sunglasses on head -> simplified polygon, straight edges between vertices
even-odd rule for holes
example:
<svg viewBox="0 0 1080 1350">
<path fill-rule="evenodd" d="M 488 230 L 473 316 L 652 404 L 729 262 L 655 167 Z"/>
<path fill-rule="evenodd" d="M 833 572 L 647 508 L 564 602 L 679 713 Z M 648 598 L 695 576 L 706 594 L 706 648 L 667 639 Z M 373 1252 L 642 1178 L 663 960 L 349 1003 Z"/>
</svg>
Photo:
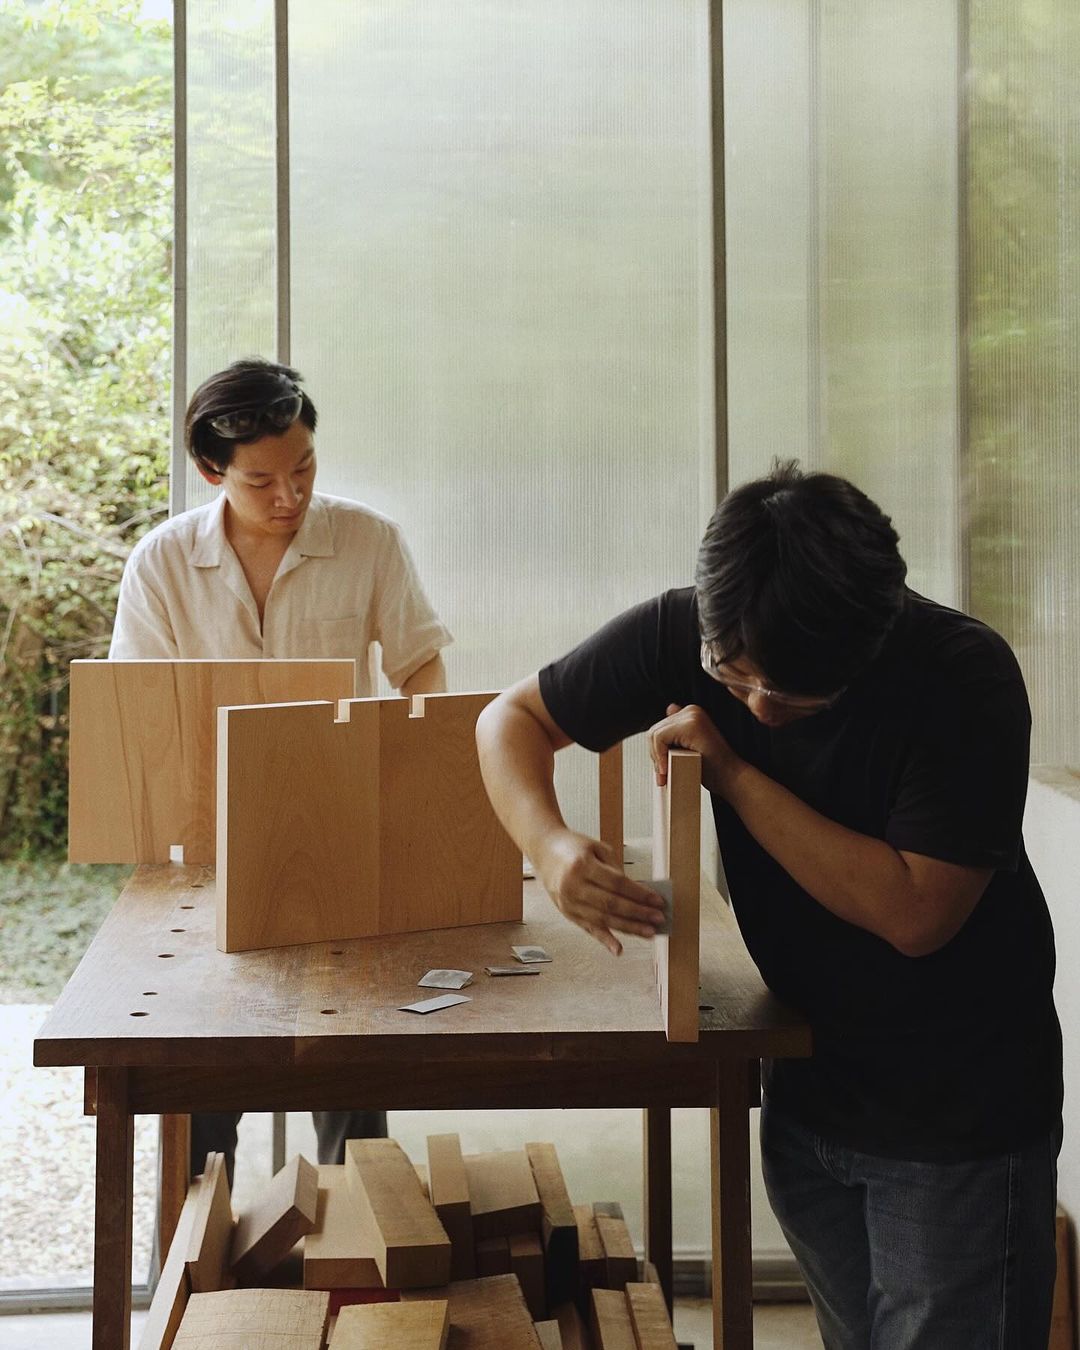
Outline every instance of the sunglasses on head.
<svg viewBox="0 0 1080 1350">
<path fill-rule="evenodd" d="M 262 406 L 223 413 L 207 419 L 207 424 L 216 435 L 224 439 L 232 440 L 246 438 L 262 427 L 279 432 L 287 430 L 299 415 L 302 405 L 302 395 L 294 388 L 293 392 L 282 396 Z"/>
</svg>

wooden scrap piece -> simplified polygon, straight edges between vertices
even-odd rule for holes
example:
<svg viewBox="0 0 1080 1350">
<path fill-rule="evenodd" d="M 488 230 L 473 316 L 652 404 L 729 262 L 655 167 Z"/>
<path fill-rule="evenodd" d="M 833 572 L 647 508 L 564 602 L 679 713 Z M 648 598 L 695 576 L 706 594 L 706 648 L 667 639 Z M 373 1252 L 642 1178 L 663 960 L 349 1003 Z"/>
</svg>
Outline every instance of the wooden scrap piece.
<svg viewBox="0 0 1080 1350">
<path fill-rule="evenodd" d="M 311 1231 L 317 1221 L 318 1173 L 315 1166 L 298 1153 L 278 1172 L 257 1204 L 250 1210 L 238 1216 L 232 1243 L 230 1259 L 233 1274 L 241 1284 L 257 1284 L 286 1257 L 300 1238 Z"/>
<path fill-rule="evenodd" d="M 142 1328 L 138 1345 L 139 1350 L 171 1350 L 190 1295 L 190 1283 L 187 1271 L 187 1253 L 198 1207 L 202 1179 L 200 1175 L 192 1181 L 182 1207 L 172 1242 L 162 1264 L 160 1274 L 147 1317 Z"/>
<path fill-rule="evenodd" d="M 593 1289 L 591 1293 L 591 1324 L 596 1350 L 637 1350 L 636 1342 L 628 1304 L 625 1295 L 622 1291 L 606 1289 Z"/>
<path fill-rule="evenodd" d="M 174 1344 L 174 1350 L 324 1350 L 329 1318 L 329 1295 L 323 1292 L 276 1289 L 244 1289 L 231 1291 L 192 1295 Z"/>
<path fill-rule="evenodd" d="M 576 1304 L 568 1302 L 553 1309 L 559 1328 L 562 1341 L 562 1350 L 590 1350 L 589 1340 L 583 1320 Z"/>
<path fill-rule="evenodd" d="M 605 1206 L 597 1203 L 594 1207 L 594 1215 L 601 1244 L 604 1252 L 605 1274 L 604 1284 L 611 1289 L 622 1290 L 628 1282 L 638 1281 L 638 1262 L 633 1242 L 618 1205 Z"/>
<path fill-rule="evenodd" d="M 194 1220 L 188 1243 L 186 1260 L 189 1283 L 193 1294 L 225 1290 L 232 1287 L 233 1281 L 228 1271 L 228 1260 L 233 1234 L 233 1220 L 224 1154 L 212 1152 L 207 1155 L 197 1198 Z"/>
<path fill-rule="evenodd" d="M 612 849 L 615 856 L 615 866 L 624 871 L 624 827 L 623 746 L 621 741 L 599 755 L 598 777 L 599 795 L 599 838 Z"/>
<path fill-rule="evenodd" d="M 670 877 L 672 888 L 671 932 L 654 937 L 654 966 L 663 1024 L 668 1041 L 695 1042 L 699 1039 L 700 919 L 700 872 L 701 760 L 698 754 L 682 750 L 669 750 L 667 786 L 657 789 L 654 800 L 653 875 L 657 878 Z"/>
<path fill-rule="evenodd" d="M 403 1301 L 445 1297 L 449 1299 L 451 1334 L 449 1343 L 453 1350 L 541 1350 L 541 1344 L 516 1278 L 512 1274 L 451 1283 L 446 1290 L 410 1290 L 401 1292 Z"/>
<path fill-rule="evenodd" d="M 330 1350 L 445 1350 L 449 1329 L 449 1302 L 445 1299 L 408 1302 L 351 1305 L 341 1308 L 330 1343 Z"/>
<path fill-rule="evenodd" d="M 428 1172 L 432 1203 L 451 1241 L 451 1279 L 458 1280 L 472 1278 L 476 1275 L 473 1228 L 468 1183 L 459 1137 L 455 1132 L 427 1136 Z"/>
<path fill-rule="evenodd" d="M 625 1294 L 636 1341 L 636 1350 L 678 1350 L 662 1289 L 657 1284 L 631 1282 L 626 1285 Z"/>
<path fill-rule="evenodd" d="M 384 1286 L 375 1260 L 373 1247 L 362 1236 L 359 1210 L 346 1178 L 344 1165 L 320 1165 L 317 1170 L 318 1188 L 317 1214 L 315 1228 L 304 1238 L 304 1287 L 308 1289 L 375 1288 Z"/>
<path fill-rule="evenodd" d="M 541 1234 L 543 1239 L 548 1304 L 553 1305 L 576 1298 L 578 1289 L 578 1232 L 576 1220 L 555 1147 L 550 1143 L 536 1142 L 525 1145 L 541 1205 Z"/>
<path fill-rule="evenodd" d="M 543 1320 L 535 1324 L 537 1334 L 543 1350 L 563 1350 L 563 1341 L 557 1320 Z"/>
<path fill-rule="evenodd" d="M 528 1156 L 524 1150 L 508 1150 L 466 1156 L 464 1160 L 468 1182 L 474 1232 L 477 1241 L 485 1238 L 539 1230 L 541 1207 Z"/>
<path fill-rule="evenodd" d="M 517 1277 L 527 1305 L 534 1320 L 542 1320 L 546 1314 L 546 1302 L 544 1256 L 540 1235 L 534 1232 L 514 1235 L 508 1239 L 510 1272 Z"/>
<path fill-rule="evenodd" d="M 359 1139 L 346 1141 L 346 1176 L 360 1214 L 362 1238 L 372 1244 L 375 1260 L 385 1286 L 399 1289 L 446 1284 L 450 1274 L 451 1243 L 432 1205 L 424 1196 L 414 1168 L 399 1144 L 391 1139 Z"/>
<path fill-rule="evenodd" d="M 607 1278 L 606 1258 L 592 1206 L 583 1204 L 573 1206 L 578 1235 L 580 1281 L 585 1290 L 604 1286 Z"/>
<path fill-rule="evenodd" d="M 476 1244 L 475 1253 L 475 1262 L 477 1277 L 487 1277 L 511 1273 L 511 1265 L 509 1240 L 503 1236 L 479 1240 Z"/>
</svg>

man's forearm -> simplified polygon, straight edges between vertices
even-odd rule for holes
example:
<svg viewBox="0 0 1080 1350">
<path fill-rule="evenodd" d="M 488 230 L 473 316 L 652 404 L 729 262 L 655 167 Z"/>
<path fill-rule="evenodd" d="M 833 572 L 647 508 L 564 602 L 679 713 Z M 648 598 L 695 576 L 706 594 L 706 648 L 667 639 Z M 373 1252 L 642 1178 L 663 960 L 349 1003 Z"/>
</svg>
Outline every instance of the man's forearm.
<svg viewBox="0 0 1080 1350">
<path fill-rule="evenodd" d="M 483 710 L 477 724 L 477 739 L 481 772 L 492 805 L 503 826 L 526 855 L 535 859 L 544 839 L 554 831 L 566 828 L 554 789 L 554 747 L 544 729 L 528 711 L 512 703 L 497 700 Z"/>
<path fill-rule="evenodd" d="M 400 691 L 403 696 L 410 697 L 415 694 L 446 692 L 447 684 L 445 669 L 441 654 L 438 654 L 411 674 L 402 684 Z"/>
</svg>

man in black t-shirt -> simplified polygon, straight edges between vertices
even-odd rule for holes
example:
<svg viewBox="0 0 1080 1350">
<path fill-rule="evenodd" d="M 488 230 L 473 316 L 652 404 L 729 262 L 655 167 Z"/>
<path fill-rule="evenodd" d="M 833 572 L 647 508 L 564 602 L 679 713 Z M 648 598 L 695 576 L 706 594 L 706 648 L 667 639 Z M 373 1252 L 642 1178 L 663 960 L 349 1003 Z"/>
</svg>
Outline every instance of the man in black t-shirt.
<svg viewBox="0 0 1080 1350">
<path fill-rule="evenodd" d="M 728 495 L 711 520 L 699 553 L 696 587 L 666 593 L 619 616 L 560 660 L 508 690 L 484 712 L 478 730 L 483 770 L 496 809 L 563 913 L 618 954 L 620 933 L 651 938 L 662 914 L 659 896 L 625 877 L 604 845 L 566 827 L 552 783 L 554 751 L 574 741 L 596 751 L 645 730 L 660 781 L 672 745 L 701 753 L 733 907 L 749 950 L 771 990 L 808 1017 L 815 1037 L 813 1058 L 765 1065 L 761 1152 L 770 1199 L 806 1278 L 827 1350 L 1030 1350 L 1047 1342 L 1053 1285 L 1056 1160 L 1061 1135 L 1061 1040 L 1053 1003 L 1054 947 L 1048 911 L 1021 842 L 1030 719 L 1022 678 L 1009 646 L 985 624 L 912 593 L 890 520 L 850 482 L 786 465 Z"/>
</svg>

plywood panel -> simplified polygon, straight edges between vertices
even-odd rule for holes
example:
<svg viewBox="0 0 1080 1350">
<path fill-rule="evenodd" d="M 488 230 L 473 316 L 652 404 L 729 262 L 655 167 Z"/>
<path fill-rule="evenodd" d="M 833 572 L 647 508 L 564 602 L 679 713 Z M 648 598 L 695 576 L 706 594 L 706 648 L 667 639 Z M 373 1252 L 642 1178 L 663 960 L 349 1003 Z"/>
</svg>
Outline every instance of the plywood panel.
<svg viewBox="0 0 1080 1350">
<path fill-rule="evenodd" d="M 449 1301 L 451 1332 L 448 1344 L 449 1350 L 541 1350 L 541 1344 L 514 1275 L 501 1275 L 489 1278 L 451 1283 L 446 1291 L 419 1290 L 403 1292 L 402 1297 L 407 1300 L 448 1297 Z"/>
<path fill-rule="evenodd" d="M 458 1134 L 449 1133 L 427 1136 L 428 1168 L 431 1201 L 450 1239 L 452 1252 L 451 1279 L 471 1279 L 475 1274 L 474 1240 L 468 1182 Z"/>
<path fill-rule="evenodd" d="M 540 1202 L 528 1157 L 524 1150 L 508 1150 L 468 1156 L 464 1159 L 468 1179 L 474 1231 L 478 1240 L 486 1237 L 507 1236 L 526 1231 L 538 1231 L 540 1226 Z"/>
<path fill-rule="evenodd" d="M 233 1220 L 224 1154 L 211 1152 L 207 1155 L 204 1170 L 199 1182 L 194 1220 L 187 1248 L 187 1271 L 192 1293 L 202 1293 L 230 1289 L 233 1282 L 228 1270 L 228 1260 L 233 1234 Z"/>
<path fill-rule="evenodd" d="M 621 1290 L 594 1289 L 591 1294 L 591 1326 L 596 1350 L 637 1350 L 629 1309 L 625 1295 Z"/>
<path fill-rule="evenodd" d="M 667 786 L 656 789 L 653 846 L 653 871 L 656 878 L 670 877 L 672 888 L 672 913 L 669 933 L 653 939 L 656 978 L 662 1017 L 668 1041 L 696 1042 L 699 1036 L 700 898 L 700 852 L 701 776 L 700 755 L 677 749 L 669 752 Z"/>
<path fill-rule="evenodd" d="M 576 1297 L 578 1285 L 578 1233 L 576 1220 L 555 1147 L 550 1143 L 526 1143 L 526 1149 L 541 1204 L 541 1234 L 544 1242 L 547 1298 L 552 1306 Z"/>
<path fill-rule="evenodd" d="M 521 919 L 521 856 L 493 813 L 480 777 L 475 744 L 475 721 L 493 693 L 398 698 L 345 701 L 336 712 L 313 705 L 226 709 L 219 716 L 218 946 L 228 951 Z"/>
<path fill-rule="evenodd" d="M 382 1278 L 374 1258 L 374 1249 L 370 1239 L 362 1233 L 360 1213 L 346 1178 L 344 1165 L 321 1165 L 317 1168 L 318 1196 L 315 1229 L 304 1238 L 303 1287 L 310 1289 L 369 1288 L 383 1287 Z"/>
<path fill-rule="evenodd" d="M 216 709 L 222 705 L 349 699 L 356 688 L 353 660 L 277 661 L 177 661 L 75 661 L 71 662 L 70 735 L 69 860 L 75 862 L 98 863 L 170 862 L 170 847 L 181 845 L 186 863 L 213 863 L 215 857 Z"/>
<path fill-rule="evenodd" d="M 256 1284 L 286 1257 L 300 1238 L 311 1231 L 317 1221 L 318 1175 L 315 1166 L 297 1154 L 278 1172 L 254 1206 L 238 1216 L 230 1257 L 233 1274 L 241 1284 Z"/>
<path fill-rule="evenodd" d="M 341 1309 L 330 1343 L 330 1350 L 445 1350 L 449 1329 L 449 1305 L 446 1299 L 439 1300 L 347 1306 Z"/>
<path fill-rule="evenodd" d="M 636 1342 L 636 1350 L 678 1350 L 663 1293 L 658 1284 L 630 1282 L 626 1286 L 625 1292 Z"/>
<path fill-rule="evenodd" d="M 329 1318 L 329 1295 L 315 1291 L 248 1289 L 218 1293 L 192 1294 L 174 1345 L 174 1350 L 323 1350 Z"/>
<path fill-rule="evenodd" d="M 390 1139 L 359 1139 L 346 1142 L 346 1175 L 360 1214 L 361 1233 L 373 1243 L 375 1260 L 386 1287 L 399 1289 L 446 1284 L 449 1277 L 451 1252 L 450 1242 L 430 1202 L 424 1196 L 412 1164 L 397 1142 Z"/>
</svg>

